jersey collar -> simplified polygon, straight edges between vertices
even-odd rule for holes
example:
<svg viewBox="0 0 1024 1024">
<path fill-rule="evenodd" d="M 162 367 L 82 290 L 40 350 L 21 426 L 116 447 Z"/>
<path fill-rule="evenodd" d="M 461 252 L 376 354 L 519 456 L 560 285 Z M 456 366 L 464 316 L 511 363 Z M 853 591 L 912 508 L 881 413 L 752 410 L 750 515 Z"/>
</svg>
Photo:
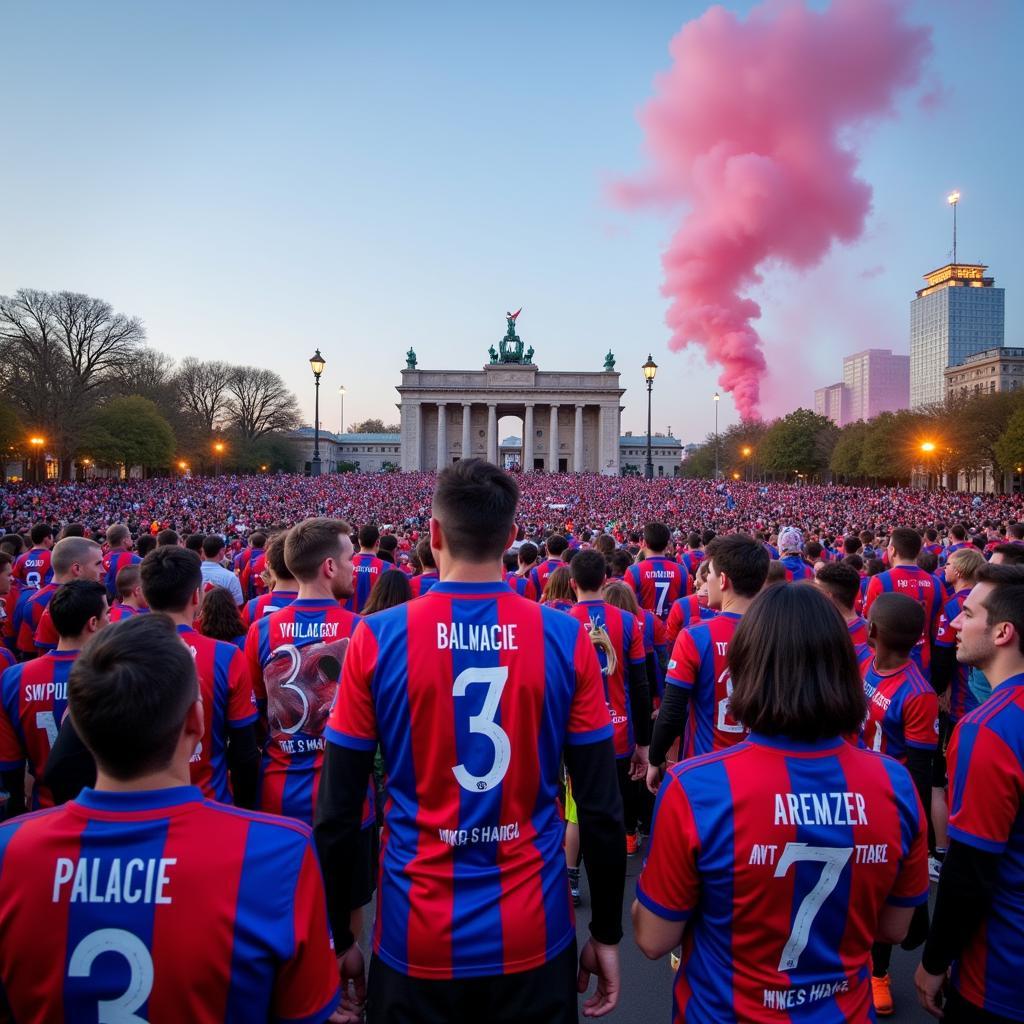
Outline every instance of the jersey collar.
<svg viewBox="0 0 1024 1024">
<path fill-rule="evenodd" d="M 189 786 L 180 786 L 156 790 L 121 792 L 99 791 L 89 788 L 83 789 L 74 802 L 87 809 L 119 812 L 150 810 L 171 807 L 204 800 L 199 787 Z"/>
<path fill-rule="evenodd" d="M 292 609 L 305 610 L 323 610 L 336 608 L 340 608 L 340 603 L 334 600 L 323 598 L 312 598 L 300 599 L 296 598 L 287 606 Z"/>
<path fill-rule="evenodd" d="M 993 689 L 1001 690 L 1024 685 L 1024 673 L 1019 673 L 1019 674 L 1009 677 Z"/>
<path fill-rule="evenodd" d="M 832 737 L 811 741 L 802 741 L 786 736 L 770 736 L 752 731 L 749 735 L 749 740 L 756 745 L 785 751 L 805 753 L 829 752 L 842 748 L 846 741 L 840 736 Z"/>
<path fill-rule="evenodd" d="M 511 593 L 506 582 L 499 580 L 494 581 L 468 582 L 440 581 L 431 588 L 430 594 L 446 594 L 470 596 L 484 596 Z"/>
<path fill-rule="evenodd" d="M 195 632 L 194 628 L 191 626 L 183 624 L 178 624 L 176 628 L 178 633 L 182 635 L 186 634 L 190 634 Z"/>
<path fill-rule="evenodd" d="M 47 656 L 55 660 L 68 661 L 72 661 L 78 656 L 79 652 L 78 650 L 69 650 L 59 651 L 55 649 L 46 653 Z"/>
</svg>

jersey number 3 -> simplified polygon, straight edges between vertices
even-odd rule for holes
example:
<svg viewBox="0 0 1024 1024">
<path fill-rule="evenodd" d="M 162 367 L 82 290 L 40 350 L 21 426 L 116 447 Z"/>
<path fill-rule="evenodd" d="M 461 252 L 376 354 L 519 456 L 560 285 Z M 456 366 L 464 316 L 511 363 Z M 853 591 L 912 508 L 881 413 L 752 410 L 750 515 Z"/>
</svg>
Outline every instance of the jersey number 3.
<svg viewBox="0 0 1024 1024">
<path fill-rule="evenodd" d="M 475 684 L 486 684 L 488 689 L 479 714 L 470 716 L 468 724 L 470 733 L 486 737 L 493 745 L 493 757 L 490 769 L 483 775 L 474 775 L 461 763 L 452 768 L 455 778 L 463 789 L 473 792 L 483 792 L 491 789 L 500 783 L 507 772 L 510 763 L 511 747 L 508 735 L 495 721 L 504 687 L 508 677 L 508 667 L 502 666 L 489 668 L 479 667 L 467 668 L 456 677 L 453 684 L 453 697 L 465 696 L 468 686 Z"/>
<path fill-rule="evenodd" d="M 75 978 L 87 978 L 97 957 L 108 952 L 118 953 L 128 962 L 130 974 L 126 990 L 115 999 L 99 1000 L 96 1008 L 98 1024 L 146 1024 L 145 1019 L 135 1013 L 146 1001 L 152 989 L 154 977 L 153 962 L 148 948 L 136 935 L 122 929 L 107 928 L 91 932 L 79 942 L 71 956 L 68 967 L 68 976 Z"/>
</svg>

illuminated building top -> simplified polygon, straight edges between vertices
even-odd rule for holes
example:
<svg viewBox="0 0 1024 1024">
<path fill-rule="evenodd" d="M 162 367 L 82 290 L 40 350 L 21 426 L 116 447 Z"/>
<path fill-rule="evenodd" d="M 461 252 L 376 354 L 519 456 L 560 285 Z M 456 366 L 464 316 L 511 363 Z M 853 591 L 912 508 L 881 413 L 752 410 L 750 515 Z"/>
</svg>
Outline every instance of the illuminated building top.
<svg viewBox="0 0 1024 1024">
<path fill-rule="evenodd" d="M 918 298 L 928 295 L 943 288 L 956 287 L 992 287 L 994 283 L 994 278 L 983 275 L 988 265 L 950 263 L 924 275 L 926 287 L 916 292 Z"/>
</svg>

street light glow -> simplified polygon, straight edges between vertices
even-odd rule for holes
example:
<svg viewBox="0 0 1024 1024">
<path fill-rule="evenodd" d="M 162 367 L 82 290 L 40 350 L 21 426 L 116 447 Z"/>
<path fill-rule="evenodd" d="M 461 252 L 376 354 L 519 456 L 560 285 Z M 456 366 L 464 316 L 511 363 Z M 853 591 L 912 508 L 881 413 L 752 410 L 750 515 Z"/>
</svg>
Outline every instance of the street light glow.
<svg viewBox="0 0 1024 1024">
<path fill-rule="evenodd" d="M 956 205 L 960 198 L 960 195 L 959 191 L 952 191 L 947 197 L 947 202 L 951 205 Z"/>
<path fill-rule="evenodd" d="M 215 452 L 216 450 L 218 454 L 223 453 L 225 445 L 221 442 L 216 442 L 214 446 Z"/>
<path fill-rule="evenodd" d="M 37 446 L 41 446 L 45 443 L 45 439 L 41 437 L 37 436 L 30 437 L 30 444 Z"/>
<path fill-rule="evenodd" d="M 744 446 L 741 450 L 741 452 L 744 457 L 748 457 L 752 454 L 752 450 L 750 446 Z"/>
<path fill-rule="evenodd" d="M 936 448 L 936 445 L 930 441 L 926 441 L 921 444 L 921 448 L 922 452 L 929 453 L 933 452 Z"/>
</svg>

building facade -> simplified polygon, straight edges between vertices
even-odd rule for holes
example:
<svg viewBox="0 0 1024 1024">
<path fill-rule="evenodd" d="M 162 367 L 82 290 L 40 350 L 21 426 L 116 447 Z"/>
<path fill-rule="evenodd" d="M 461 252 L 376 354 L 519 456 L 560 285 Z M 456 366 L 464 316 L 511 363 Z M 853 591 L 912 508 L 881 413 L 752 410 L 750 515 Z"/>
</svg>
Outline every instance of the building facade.
<svg viewBox="0 0 1024 1024">
<path fill-rule="evenodd" d="M 319 446 L 322 474 L 332 473 L 345 469 L 354 469 L 360 472 L 380 472 L 398 468 L 401 462 L 401 435 L 397 433 L 349 433 L 339 434 L 321 430 L 319 437 Z M 304 427 L 292 432 L 291 436 L 296 455 L 295 472 L 306 473 L 310 471 L 314 447 L 314 432 L 312 427 Z"/>
<path fill-rule="evenodd" d="M 965 398 L 974 395 L 1019 390 L 1024 384 L 1024 348 L 996 347 L 972 355 L 958 365 L 948 367 L 945 371 L 946 395 L 950 398 Z"/>
<path fill-rule="evenodd" d="M 867 349 L 844 358 L 844 419 L 843 424 L 870 419 L 884 412 L 894 412 L 908 408 L 910 385 L 910 356 L 892 353 L 889 349 Z"/>
<path fill-rule="evenodd" d="M 846 387 L 842 382 L 820 388 L 815 390 L 815 413 L 830 419 L 838 426 L 843 427 L 848 421 L 846 395 Z"/>
<path fill-rule="evenodd" d="M 1004 289 L 994 287 L 994 278 L 985 276 L 986 265 L 947 264 L 925 275 L 926 286 L 918 291 L 911 305 L 910 356 L 910 407 L 915 408 L 943 402 L 946 392 L 945 368 L 962 364 L 969 356 L 1004 344 Z"/>
</svg>

